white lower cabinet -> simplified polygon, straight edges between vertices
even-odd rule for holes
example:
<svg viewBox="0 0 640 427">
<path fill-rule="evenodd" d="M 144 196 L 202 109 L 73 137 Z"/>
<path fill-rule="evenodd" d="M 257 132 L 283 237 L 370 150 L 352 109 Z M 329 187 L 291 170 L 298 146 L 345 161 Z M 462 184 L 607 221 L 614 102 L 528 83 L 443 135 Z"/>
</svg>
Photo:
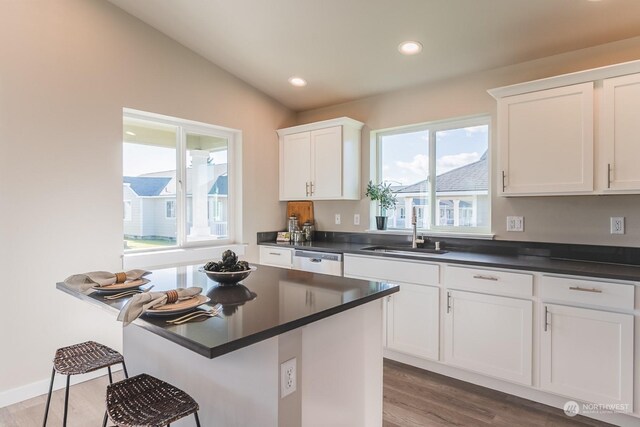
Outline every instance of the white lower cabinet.
<svg viewBox="0 0 640 427">
<path fill-rule="evenodd" d="M 629 412 L 632 408 L 634 367 L 633 362 L 633 315 L 559 305 L 544 304 L 542 317 L 543 325 L 541 344 L 541 389 L 587 402 L 607 404 L 628 404 Z"/>
<path fill-rule="evenodd" d="M 400 292 L 388 297 L 386 309 L 386 345 L 388 349 L 428 359 L 439 360 L 439 295 L 440 289 L 436 287 L 410 284 L 400 284 Z"/>
<path fill-rule="evenodd" d="M 532 301 L 512 298 L 452 290 L 448 290 L 447 295 L 444 334 L 444 361 L 448 364 L 517 383 L 531 385 L 532 381 Z"/>
<path fill-rule="evenodd" d="M 440 288 L 438 287 L 440 266 L 438 264 L 374 257 L 367 257 L 345 254 L 344 259 L 344 276 L 349 277 L 395 283 L 399 285 L 400 291 L 387 298 L 385 306 L 385 340 L 387 349 L 423 359 L 438 360 L 440 348 Z"/>
</svg>

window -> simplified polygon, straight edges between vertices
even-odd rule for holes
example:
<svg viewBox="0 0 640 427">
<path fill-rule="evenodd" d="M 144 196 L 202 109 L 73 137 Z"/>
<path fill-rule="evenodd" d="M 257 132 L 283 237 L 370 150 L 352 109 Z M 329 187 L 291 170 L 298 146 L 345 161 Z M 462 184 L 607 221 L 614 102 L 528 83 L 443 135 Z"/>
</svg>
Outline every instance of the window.
<svg viewBox="0 0 640 427">
<path fill-rule="evenodd" d="M 165 201 L 165 218 L 168 219 L 172 219 L 176 217 L 175 206 L 175 200 L 169 200 Z"/>
<path fill-rule="evenodd" d="M 132 217 L 132 207 L 131 200 L 124 200 L 123 206 L 124 210 L 123 215 L 123 219 L 126 221 L 131 221 Z"/>
<path fill-rule="evenodd" d="M 145 250 L 164 247 L 177 247 L 217 243 L 228 243 L 233 235 L 232 213 L 234 200 L 238 195 L 233 192 L 234 174 L 233 162 L 234 146 L 240 138 L 240 132 L 209 125 L 125 109 L 123 120 L 123 196 L 126 201 L 124 230 L 125 248 L 129 250 Z M 130 216 L 127 221 L 127 211 Z"/>
<path fill-rule="evenodd" d="M 489 117 L 479 117 L 471 119 L 460 119 L 412 126 L 376 133 L 375 163 L 377 164 L 375 181 L 390 183 L 397 197 L 398 203 L 395 211 L 390 212 L 389 229 L 410 229 L 412 212 L 415 208 L 419 228 L 426 230 L 473 233 L 490 233 L 490 205 L 488 151 L 489 131 Z"/>
</svg>

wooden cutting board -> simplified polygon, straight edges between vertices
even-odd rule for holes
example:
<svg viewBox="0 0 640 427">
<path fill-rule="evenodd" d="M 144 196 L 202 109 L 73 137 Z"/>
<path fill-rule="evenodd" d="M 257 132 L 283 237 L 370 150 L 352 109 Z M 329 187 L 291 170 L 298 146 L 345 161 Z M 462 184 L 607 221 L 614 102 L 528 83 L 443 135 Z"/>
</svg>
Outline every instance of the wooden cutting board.
<svg viewBox="0 0 640 427">
<path fill-rule="evenodd" d="M 291 201 L 287 203 L 287 218 L 291 216 L 296 216 L 298 220 L 299 227 L 302 228 L 302 225 L 306 222 L 310 222 L 315 225 L 314 216 L 313 201 Z"/>
</svg>

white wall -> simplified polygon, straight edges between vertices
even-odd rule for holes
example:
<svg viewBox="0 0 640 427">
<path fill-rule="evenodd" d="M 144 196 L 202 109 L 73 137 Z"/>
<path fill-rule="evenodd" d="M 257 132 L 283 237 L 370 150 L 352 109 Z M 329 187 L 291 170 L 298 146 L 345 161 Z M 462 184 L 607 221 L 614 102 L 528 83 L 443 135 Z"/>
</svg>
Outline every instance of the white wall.
<svg viewBox="0 0 640 427">
<path fill-rule="evenodd" d="M 343 116 L 348 116 L 364 122 L 362 156 L 362 176 L 363 190 L 369 179 L 369 136 L 371 131 L 405 125 L 470 115 L 491 114 L 493 122 L 492 146 L 496 147 L 496 102 L 486 91 L 493 88 L 616 63 L 640 59 L 640 37 L 617 42 L 462 77 L 451 80 L 389 93 L 352 102 L 304 112 L 297 114 L 299 124 Z M 492 195 L 492 227 L 497 239 L 512 240 L 632 246 L 640 246 L 640 195 L 549 197 L 503 198 Z M 320 230 L 349 231 L 363 231 L 368 227 L 369 199 L 353 202 L 314 202 L 315 217 Z M 525 233 L 506 232 L 506 215 L 525 216 Z M 623 216 L 627 218 L 625 235 L 609 235 L 609 216 Z M 364 220 L 359 227 L 352 225 L 353 213 L 359 213 Z M 333 222 L 334 213 L 342 213 L 342 224 L 336 226 Z M 496 168 L 492 167 L 492 182 L 496 183 Z M 492 150 L 491 162 L 496 165 L 496 151 Z"/>
<path fill-rule="evenodd" d="M 284 205 L 277 201 L 277 140 L 275 129 L 293 124 L 291 111 L 110 4 L 99 0 L 24 0 L 0 2 L 0 270 L 3 279 L 0 285 L 0 403 L 8 401 L 19 389 L 36 382 L 35 390 L 47 382 L 55 348 L 91 338 L 120 349 L 121 331 L 113 316 L 55 290 L 55 283 L 74 273 L 98 269 L 119 271 L 123 246 L 122 203 L 122 107 L 128 107 L 243 130 L 244 241 L 252 244 L 247 251 L 249 260 L 256 260 L 255 232 L 283 227 Z"/>
</svg>

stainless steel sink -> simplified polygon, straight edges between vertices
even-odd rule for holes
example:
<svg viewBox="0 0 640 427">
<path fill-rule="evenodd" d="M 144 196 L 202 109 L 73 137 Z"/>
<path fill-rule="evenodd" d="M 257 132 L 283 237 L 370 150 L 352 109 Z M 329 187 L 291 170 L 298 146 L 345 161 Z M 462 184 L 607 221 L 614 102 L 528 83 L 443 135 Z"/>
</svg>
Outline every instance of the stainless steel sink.
<svg viewBox="0 0 640 427">
<path fill-rule="evenodd" d="M 367 251 L 400 255 L 413 256 L 420 256 L 429 257 L 435 255 L 443 254 L 449 252 L 444 250 L 437 250 L 429 248 L 407 248 L 403 247 L 383 246 L 374 246 L 362 248 L 362 250 Z"/>
</svg>

